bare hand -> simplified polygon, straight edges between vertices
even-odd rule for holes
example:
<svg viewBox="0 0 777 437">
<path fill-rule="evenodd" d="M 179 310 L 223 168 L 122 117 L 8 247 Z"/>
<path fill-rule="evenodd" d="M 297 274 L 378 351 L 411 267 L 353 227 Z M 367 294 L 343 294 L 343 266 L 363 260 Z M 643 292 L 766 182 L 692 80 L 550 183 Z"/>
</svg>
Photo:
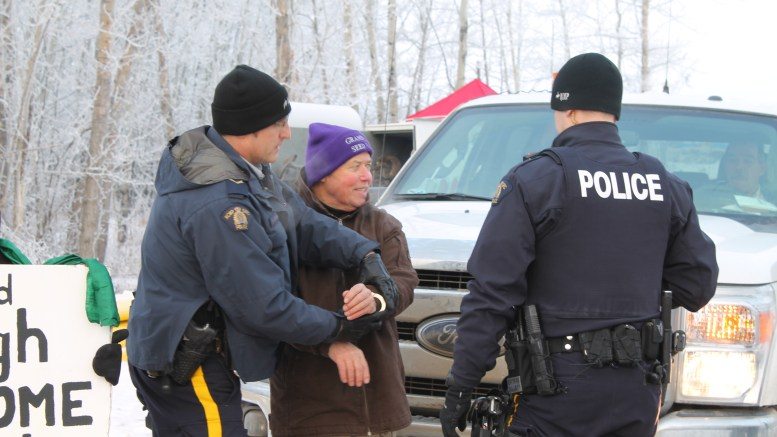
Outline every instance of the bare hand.
<svg viewBox="0 0 777 437">
<path fill-rule="evenodd" d="M 345 383 L 352 387 L 359 387 L 370 382 L 370 376 L 368 364 L 361 349 L 350 343 L 346 342 L 335 342 L 330 345 L 328 354 L 330 359 L 336 363 L 341 382 Z"/>
<path fill-rule="evenodd" d="M 359 283 L 343 293 L 343 301 L 344 299 L 343 312 L 348 320 L 352 320 L 365 315 L 374 313 L 377 309 L 376 303 L 371 291 L 363 284 Z"/>
</svg>

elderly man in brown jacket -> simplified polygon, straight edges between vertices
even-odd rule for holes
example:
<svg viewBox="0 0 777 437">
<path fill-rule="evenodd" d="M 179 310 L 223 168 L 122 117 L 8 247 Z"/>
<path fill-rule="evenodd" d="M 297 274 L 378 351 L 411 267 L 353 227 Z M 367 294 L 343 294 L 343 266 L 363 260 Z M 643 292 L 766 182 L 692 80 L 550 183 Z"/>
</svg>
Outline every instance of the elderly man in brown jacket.
<svg viewBox="0 0 777 437">
<path fill-rule="evenodd" d="M 271 380 L 271 429 L 274 437 L 295 436 L 388 436 L 410 424 L 411 418 L 404 390 L 404 371 L 399 350 L 396 322 L 393 316 L 384 320 L 379 328 L 362 337 L 356 344 L 339 342 L 314 346 L 284 345 L 276 372 Z M 368 190 L 372 182 L 371 167 L 372 147 L 360 132 L 337 126 L 315 123 L 310 126 L 305 168 L 301 174 L 297 189 L 308 205 L 368 238 L 379 243 L 384 264 L 397 285 L 400 296 L 395 304 L 394 314 L 398 314 L 411 304 L 418 279 L 410 261 L 406 239 L 399 223 L 394 217 L 368 203 Z M 365 311 L 362 297 L 366 287 L 358 282 L 357 272 L 300 266 L 300 297 L 309 303 L 334 311 L 341 309 L 349 317 L 381 309 L 385 306 L 378 294 Z"/>
</svg>

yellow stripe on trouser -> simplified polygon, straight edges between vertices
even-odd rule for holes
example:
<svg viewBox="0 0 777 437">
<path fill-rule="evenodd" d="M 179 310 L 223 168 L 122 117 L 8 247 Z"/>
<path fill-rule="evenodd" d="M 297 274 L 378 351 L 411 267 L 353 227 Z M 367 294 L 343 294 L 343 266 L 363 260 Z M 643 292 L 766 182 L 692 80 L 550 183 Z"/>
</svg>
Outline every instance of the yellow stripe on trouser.
<svg viewBox="0 0 777 437">
<path fill-rule="evenodd" d="M 513 397 L 513 410 L 508 418 L 506 423 L 507 427 L 511 426 L 513 420 L 517 413 L 519 405 L 520 398 L 520 394 L 514 394 Z"/>
<path fill-rule="evenodd" d="M 202 367 L 199 367 L 192 376 L 191 381 L 195 394 L 203 407 L 208 431 L 208 437 L 222 437 L 222 431 L 219 410 L 211 395 L 203 374 Z"/>
</svg>

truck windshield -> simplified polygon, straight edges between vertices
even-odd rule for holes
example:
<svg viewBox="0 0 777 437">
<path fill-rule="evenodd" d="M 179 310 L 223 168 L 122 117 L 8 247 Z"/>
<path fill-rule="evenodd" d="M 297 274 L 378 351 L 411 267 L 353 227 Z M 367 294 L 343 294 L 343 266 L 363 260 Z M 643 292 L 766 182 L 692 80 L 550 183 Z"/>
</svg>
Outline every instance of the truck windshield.
<svg viewBox="0 0 777 437">
<path fill-rule="evenodd" d="M 694 190 L 694 201 L 699 213 L 726 216 L 764 231 L 777 232 L 777 153 L 770 153 L 772 147 L 777 146 L 777 117 L 714 110 L 624 105 L 618 127 L 624 145 L 631 151 L 646 153 L 659 158 L 669 170 L 688 182 Z M 556 135 L 551 112 L 547 104 L 518 104 L 467 108 L 455 114 L 432 140 L 423 148 L 393 189 L 393 195 L 397 197 L 439 200 L 467 200 L 491 197 L 500 178 L 527 154 L 535 153 L 549 146 Z"/>
</svg>

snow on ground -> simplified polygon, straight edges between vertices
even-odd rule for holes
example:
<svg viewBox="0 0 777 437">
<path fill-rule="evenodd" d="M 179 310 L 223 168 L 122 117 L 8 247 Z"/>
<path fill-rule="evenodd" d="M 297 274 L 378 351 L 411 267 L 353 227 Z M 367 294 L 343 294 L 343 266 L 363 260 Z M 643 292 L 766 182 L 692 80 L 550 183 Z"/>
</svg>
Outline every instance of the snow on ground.
<svg viewBox="0 0 777 437">
<path fill-rule="evenodd" d="M 145 416 L 146 412 L 142 410 L 142 406 L 137 398 L 135 389 L 131 381 L 126 361 L 122 361 L 122 367 L 121 374 L 118 385 L 112 388 L 112 392 L 111 415 L 110 420 L 109 437 L 120 437 L 151 436 L 151 431 L 145 427 Z"/>
</svg>

